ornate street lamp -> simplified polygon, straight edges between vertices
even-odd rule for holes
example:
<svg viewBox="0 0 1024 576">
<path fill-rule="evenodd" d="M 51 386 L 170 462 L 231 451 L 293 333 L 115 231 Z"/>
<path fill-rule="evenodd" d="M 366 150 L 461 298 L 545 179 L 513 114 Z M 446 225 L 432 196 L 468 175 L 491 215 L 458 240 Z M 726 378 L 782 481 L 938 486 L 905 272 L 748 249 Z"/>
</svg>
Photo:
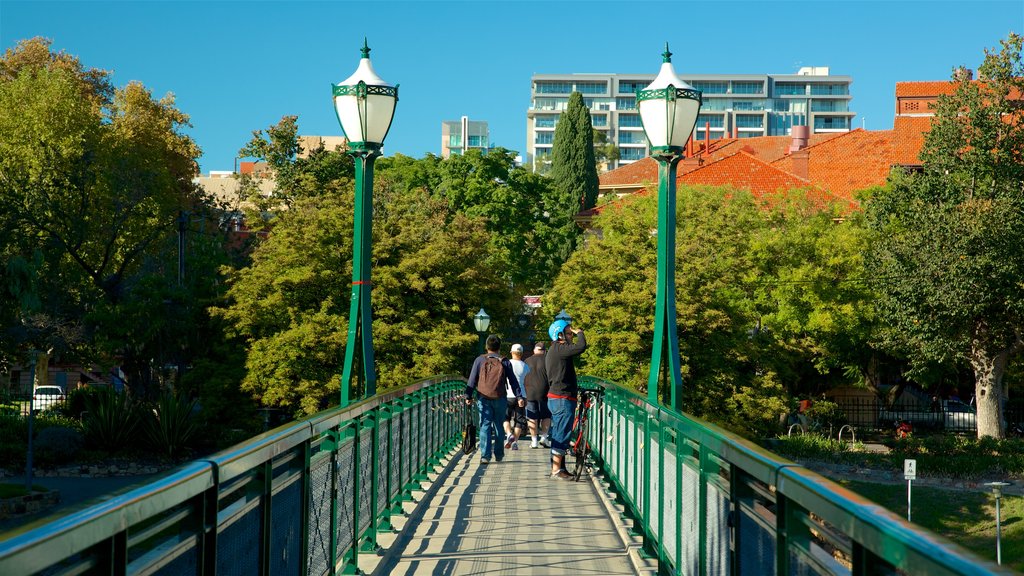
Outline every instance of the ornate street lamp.
<svg viewBox="0 0 1024 576">
<path fill-rule="evenodd" d="M 364 39 L 360 62 L 357 69 L 350 77 L 333 87 L 333 99 L 338 120 L 348 141 L 348 153 L 354 157 L 355 169 L 355 191 L 352 280 L 349 325 L 341 387 L 341 407 L 348 406 L 350 399 L 351 380 L 354 376 L 364 381 L 364 397 L 374 396 L 376 389 L 376 377 L 372 339 L 371 284 L 372 193 L 374 160 L 381 154 L 381 148 L 391 125 L 398 96 L 398 84 L 392 86 L 380 78 L 373 69 L 369 56 L 370 51 Z M 361 352 L 361 370 L 352 371 L 357 347 Z"/>
<path fill-rule="evenodd" d="M 481 353 L 485 353 L 484 344 L 485 346 L 485 340 L 490 324 L 490 316 L 487 314 L 482 307 L 479 312 L 474 317 L 474 325 L 480 337 L 480 347 Z"/>
<path fill-rule="evenodd" d="M 676 166 L 683 156 L 684 146 L 692 133 L 702 101 L 701 93 L 678 77 L 671 63 L 671 54 L 666 43 L 660 72 L 650 85 L 637 91 L 637 103 L 643 128 L 651 148 L 651 154 L 659 164 L 658 223 L 657 259 L 658 258 L 654 339 L 648 382 L 648 400 L 657 404 L 659 381 L 664 368 L 670 381 L 670 406 L 678 410 L 682 410 L 682 388 L 680 358 L 677 330 L 675 287 L 676 221 Z"/>
</svg>

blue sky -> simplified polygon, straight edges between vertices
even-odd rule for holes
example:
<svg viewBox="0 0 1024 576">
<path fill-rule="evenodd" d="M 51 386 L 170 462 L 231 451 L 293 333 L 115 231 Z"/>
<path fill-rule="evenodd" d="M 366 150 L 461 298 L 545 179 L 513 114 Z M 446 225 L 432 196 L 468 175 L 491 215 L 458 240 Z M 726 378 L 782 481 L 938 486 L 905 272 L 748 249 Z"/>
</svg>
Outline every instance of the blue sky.
<svg viewBox="0 0 1024 576">
<path fill-rule="evenodd" d="M 946 80 L 955 65 L 978 68 L 985 48 L 995 47 L 1011 31 L 1024 34 L 1024 1 L 866 1 L 862 0 L 650 2 L 642 1 L 367 1 L 362 2 L 206 1 L 62 2 L 0 0 L 0 51 L 14 46 L 19 39 L 42 36 L 52 39 L 54 48 L 79 56 L 85 65 L 114 71 L 115 85 L 140 80 L 158 96 L 174 92 L 178 107 L 192 117 L 189 133 L 202 148 L 201 171 L 232 169 L 236 154 L 254 131 L 276 123 L 283 115 L 298 115 L 301 134 L 341 134 L 331 105 L 330 86 L 354 72 L 364 36 L 368 38 L 375 69 L 387 82 L 400 84 L 400 102 L 384 151 L 417 157 L 440 152 L 440 123 L 463 116 L 488 121 L 494 144 L 524 152 L 531 74 L 584 72 L 657 73 L 664 41 L 669 41 L 678 73 L 794 73 L 801 66 L 829 66 L 833 74 L 851 75 L 855 127 L 889 129 L 893 122 L 895 82 L 906 80 Z"/>
</svg>

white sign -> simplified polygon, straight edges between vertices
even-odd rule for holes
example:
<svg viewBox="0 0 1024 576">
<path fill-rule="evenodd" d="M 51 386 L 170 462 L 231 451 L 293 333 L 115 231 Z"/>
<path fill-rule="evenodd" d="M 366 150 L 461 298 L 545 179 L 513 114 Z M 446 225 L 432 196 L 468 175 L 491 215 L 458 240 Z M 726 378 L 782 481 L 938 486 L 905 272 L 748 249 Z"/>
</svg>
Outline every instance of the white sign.
<svg viewBox="0 0 1024 576">
<path fill-rule="evenodd" d="M 911 480 L 916 479 L 916 460 L 912 459 L 905 459 L 904 464 L 904 475 L 906 480 Z"/>
</svg>

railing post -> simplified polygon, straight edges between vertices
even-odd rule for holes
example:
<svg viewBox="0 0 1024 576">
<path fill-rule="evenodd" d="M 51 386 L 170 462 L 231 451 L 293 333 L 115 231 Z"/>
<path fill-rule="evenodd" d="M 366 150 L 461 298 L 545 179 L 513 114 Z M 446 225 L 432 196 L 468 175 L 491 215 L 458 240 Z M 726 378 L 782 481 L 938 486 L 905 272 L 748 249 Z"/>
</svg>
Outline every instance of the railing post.
<svg viewBox="0 0 1024 576">
<path fill-rule="evenodd" d="M 364 417 L 363 424 L 360 428 L 359 435 L 370 434 L 370 454 L 362 454 L 361 437 L 359 444 L 360 448 L 359 463 L 357 470 L 361 471 L 363 464 L 363 459 L 369 459 L 370 471 L 369 477 L 370 481 L 368 487 L 359 483 L 359 491 L 369 490 L 369 520 L 365 537 L 361 545 L 361 551 L 370 552 L 378 550 L 376 524 L 378 498 L 379 448 L 378 426 L 380 414 L 378 409 Z M 357 533 L 359 524 L 357 521 Z"/>
<path fill-rule="evenodd" d="M 393 532 L 395 528 L 390 520 L 393 510 L 391 506 L 391 496 L 394 487 L 392 478 L 393 454 L 397 448 L 392 441 L 392 435 L 393 427 L 397 425 L 393 405 L 384 405 L 379 408 L 379 413 L 382 417 L 386 416 L 385 436 L 387 440 L 387 446 L 382 450 L 379 446 L 375 453 L 379 457 L 375 460 L 381 460 L 380 456 L 383 456 L 383 461 L 387 463 L 386 467 L 387 471 L 383 488 L 383 492 L 385 499 L 385 506 L 378 523 L 378 532 Z M 381 437 L 378 430 L 377 438 Z"/>
<path fill-rule="evenodd" d="M 272 535 L 272 517 L 273 457 L 261 464 L 260 476 L 262 492 L 261 497 L 261 530 L 262 534 L 259 553 L 259 568 L 261 576 L 270 576 L 270 562 Z"/>
<path fill-rule="evenodd" d="M 361 454 L 360 445 L 362 432 L 359 421 L 350 423 L 346 434 L 352 438 L 352 445 L 353 455 L 351 501 L 347 503 L 352 508 L 352 524 L 351 529 L 352 533 L 348 545 L 349 550 L 342 569 L 342 574 L 358 574 L 359 536 L 359 500 L 362 488 L 359 475 Z"/>
</svg>

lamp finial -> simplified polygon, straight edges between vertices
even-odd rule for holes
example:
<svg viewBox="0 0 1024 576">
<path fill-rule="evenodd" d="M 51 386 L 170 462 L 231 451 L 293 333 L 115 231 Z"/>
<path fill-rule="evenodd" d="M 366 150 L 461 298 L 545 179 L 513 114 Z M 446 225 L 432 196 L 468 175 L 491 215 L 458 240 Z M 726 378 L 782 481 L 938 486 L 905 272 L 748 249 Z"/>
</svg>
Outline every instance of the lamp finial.
<svg viewBox="0 0 1024 576">
<path fill-rule="evenodd" d="M 362 58 L 369 58 L 369 54 L 371 49 L 368 46 L 366 37 L 364 37 L 364 45 L 361 49 L 361 52 Z"/>
<path fill-rule="evenodd" d="M 666 63 L 670 63 L 672 54 L 669 50 L 668 42 L 666 40 L 665 46 L 665 50 L 662 55 L 663 57 L 663 62 Z"/>
</svg>

